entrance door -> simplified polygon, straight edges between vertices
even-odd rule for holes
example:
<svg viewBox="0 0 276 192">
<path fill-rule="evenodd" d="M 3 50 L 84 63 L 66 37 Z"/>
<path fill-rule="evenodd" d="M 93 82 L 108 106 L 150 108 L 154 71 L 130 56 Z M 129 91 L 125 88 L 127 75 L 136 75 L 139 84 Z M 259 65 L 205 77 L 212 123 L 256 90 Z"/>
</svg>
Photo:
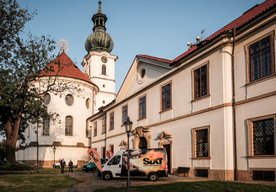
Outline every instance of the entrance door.
<svg viewBox="0 0 276 192">
<path fill-rule="evenodd" d="M 145 137 L 140 137 L 139 145 L 139 149 L 146 149 L 147 147 L 147 141 Z"/>
<path fill-rule="evenodd" d="M 162 146 L 166 149 L 167 153 L 168 167 L 168 172 L 171 173 L 171 144 L 166 144 Z"/>
</svg>

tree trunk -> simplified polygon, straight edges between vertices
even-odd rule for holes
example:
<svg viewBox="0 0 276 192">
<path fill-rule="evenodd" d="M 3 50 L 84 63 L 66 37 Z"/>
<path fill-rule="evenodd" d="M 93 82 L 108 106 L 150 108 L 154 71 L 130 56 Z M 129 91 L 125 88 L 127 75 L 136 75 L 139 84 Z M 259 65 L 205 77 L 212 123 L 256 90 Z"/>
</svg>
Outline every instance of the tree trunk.
<svg viewBox="0 0 276 192">
<path fill-rule="evenodd" d="M 15 163 L 16 161 L 15 153 L 17 138 L 18 140 L 19 127 L 21 119 L 22 118 L 18 118 L 14 121 L 16 122 L 13 122 L 9 119 L 4 125 L 4 129 L 6 133 L 6 148 L 7 162 L 11 163 Z"/>
<path fill-rule="evenodd" d="M 6 148 L 7 162 L 12 163 L 12 164 L 16 162 L 15 153 L 16 144 L 15 146 L 13 143 L 14 142 L 7 142 Z"/>
</svg>

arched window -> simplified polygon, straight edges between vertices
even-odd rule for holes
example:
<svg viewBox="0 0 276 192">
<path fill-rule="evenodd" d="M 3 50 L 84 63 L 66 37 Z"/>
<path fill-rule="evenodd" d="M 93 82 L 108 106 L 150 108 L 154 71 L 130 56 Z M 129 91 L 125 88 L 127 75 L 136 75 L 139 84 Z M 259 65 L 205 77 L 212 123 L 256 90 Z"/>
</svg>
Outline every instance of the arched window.
<svg viewBox="0 0 276 192">
<path fill-rule="evenodd" d="M 49 117 L 47 117 L 43 119 L 43 133 L 41 134 L 45 135 L 49 135 L 50 130 L 49 132 L 50 128 L 50 121 Z"/>
<path fill-rule="evenodd" d="M 88 98 L 86 100 L 86 108 L 89 109 L 91 104 L 91 100 L 92 99 Z"/>
<path fill-rule="evenodd" d="M 65 121 L 65 135 L 68 136 L 72 136 L 73 134 L 73 117 L 71 116 L 66 116 Z"/>
<path fill-rule="evenodd" d="M 106 75 L 106 65 L 102 65 L 102 75 Z"/>
</svg>

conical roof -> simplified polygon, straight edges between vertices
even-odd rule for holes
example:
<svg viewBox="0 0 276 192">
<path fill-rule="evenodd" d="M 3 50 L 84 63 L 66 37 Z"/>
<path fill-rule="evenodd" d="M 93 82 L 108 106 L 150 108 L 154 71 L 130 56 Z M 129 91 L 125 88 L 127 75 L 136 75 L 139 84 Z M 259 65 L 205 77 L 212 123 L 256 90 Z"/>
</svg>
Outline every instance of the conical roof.
<svg viewBox="0 0 276 192">
<path fill-rule="evenodd" d="M 77 79 L 85 81 L 91 84 L 93 84 L 86 73 L 81 72 L 81 71 L 75 64 L 68 56 L 65 52 L 62 52 L 59 56 L 50 63 L 40 72 L 39 76 L 52 76 L 65 77 Z"/>
</svg>

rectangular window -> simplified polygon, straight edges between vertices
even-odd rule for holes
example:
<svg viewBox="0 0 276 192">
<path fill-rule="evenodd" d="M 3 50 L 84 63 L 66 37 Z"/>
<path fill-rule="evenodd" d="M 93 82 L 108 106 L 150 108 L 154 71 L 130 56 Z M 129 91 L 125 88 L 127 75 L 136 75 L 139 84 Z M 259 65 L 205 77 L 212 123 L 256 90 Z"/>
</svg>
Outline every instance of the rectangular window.
<svg viewBox="0 0 276 192">
<path fill-rule="evenodd" d="M 102 65 L 102 75 L 106 75 L 106 65 Z"/>
<path fill-rule="evenodd" d="M 125 125 L 123 124 L 127 121 L 128 113 L 128 106 L 126 105 L 122 107 L 122 125 Z"/>
<path fill-rule="evenodd" d="M 112 144 L 110 145 L 109 146 L 110 150 L 112 153 L 113 155 L 114 153 L 114 145 Z"/>
<path fill-rule="evenodd" d="M 162 85 L 161 92 L 161 109 L 162 111 L 166 110 L 171 109 L 172 106 L 171 105 L 172 101 L 171 103 L 171 83 L 169 83 L 167 84 L 163 86 Z"/>
<path fill-rule="evenodd" d="M 275 171 L 253 171 L 253 180 L 260 181 L 275 181 Z"/>
<path fill-rule="evenodd" d="M 102 118 L 102 134 L 106 133 L 106 116 L 105 114 Z"/>
<path fill-rule="evenodd" d="M 44 118 L 43 121 L 43 135 L 49 135 L 50 131 L 49 132 L 50 128 L 50 119 L 48 118 Z"/>
<path fill-rule="evenodd" d="M 274 120 L 273 118 L 269 118 L 269 119 L 260 120 L 256 121 L 253 121 L 253 141 L 254 151 L 254 155 L 273 155 L 275 154 L 274 145 Z"/>
<path fill-rule="evenodd" d="M 273 46 L 273 40 L 272 35 L 270 35 L 252 44 L 248 47 L 249 61 L 249 78 L 250 82 L 253 81 L 260 79 L 264 77 L 269 76 L 274 73 L 274 69 Z"/>
<path fill-rule="evenodd" d="M 139 119 L 147 118 L 146 117 L 146 96 L 142 96 L 144 97 L 139 98 Z"/>
<path fill-rule="evenodd" d="M 111 112 L 110 115 L 110 126 L 109 130 L 114 130 L 114 112 Z"/>
<path fill-rule="evenodd" d="M 201 98 L 199 97 L 205 96 L 209 94 L 208 91 L 209 91 L 208 84 L 208 66 L 207 64 L 203 66 L 202 66 L 199 68 L 195 69 L 193 74 L 194 82 L 194 99 Z"/>
<path fill-rule="evenodd" d="M 106 149 L 104 145 L 102 148 L 102 155 L 101 153 L 103 159 L 104 158 L 106 157 Z"/>
<path fill-rule="evenodd" d="M 91 126 L 87 129 L 86 130 L 86 136 L 87 138 L 91 138 L 92 134 L 92 126 Z"/>
<path fill-rule="evenodd" d="M 192 133 L 193 143 L 193 157 L 196 158 L 209 157 L 209 128 L 195 128 L 197 129 L 193 129 Z"/>
<path fill-rule="evenodd" d="M 204 177 L 208 178 L 208 169 L 195 169 L 195 176 L 198 177 Z"/>
<path fill-rule="evenodd" d="M 96 137 L 97 135 L 97 122 L 94 122 L 93 136 Z"/>
</svg>

